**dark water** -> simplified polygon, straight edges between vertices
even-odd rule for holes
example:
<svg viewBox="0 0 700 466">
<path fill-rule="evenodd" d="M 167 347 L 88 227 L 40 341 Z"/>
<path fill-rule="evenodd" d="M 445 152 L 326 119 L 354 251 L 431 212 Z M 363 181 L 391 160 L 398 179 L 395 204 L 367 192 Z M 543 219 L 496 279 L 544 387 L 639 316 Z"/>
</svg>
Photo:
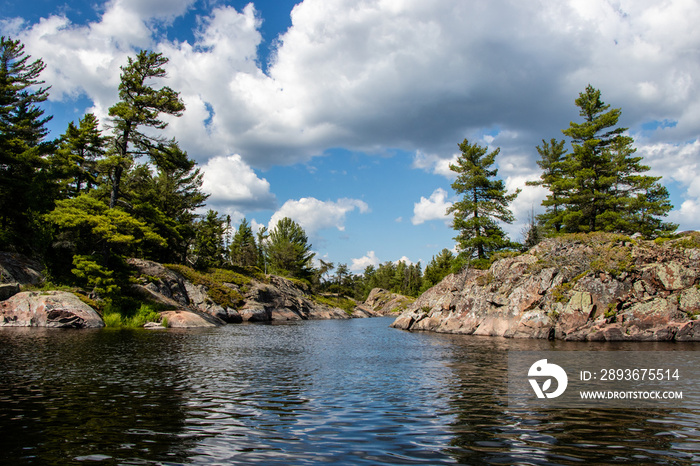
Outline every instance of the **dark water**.
<svg viewBox="0 0 700 466">
<path fill-rule="evenodd" d="M 0 334 L 0 463 L 5 464 L 354 464 L 605 464 L 700 464 L 700 405 L 664 411 L 631 409 L 530 411 L 507 408 L 507 350 L 583 350 L 587 349 L 700 350 L 699 345 L 647 344 L 580 344 L 411 333 L 388 328 L 391 319 L 359 319 L 347 321 L 316 321 L 276 325 L 233 325 L 218 329 L 179 331 L 146 331 L 1 329 Z"/>
</svg>

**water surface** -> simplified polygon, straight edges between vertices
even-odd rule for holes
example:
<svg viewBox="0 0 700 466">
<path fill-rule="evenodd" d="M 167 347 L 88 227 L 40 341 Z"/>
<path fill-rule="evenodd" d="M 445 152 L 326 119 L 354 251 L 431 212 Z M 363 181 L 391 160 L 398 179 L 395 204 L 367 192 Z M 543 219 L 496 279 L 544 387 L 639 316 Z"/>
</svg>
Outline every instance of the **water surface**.
<svg viewBox="0 0 700 466">
<path fill-rule="evenodd" d="M 692 403 L 679 410 L 542 410 L 509 409 L 507 405 L 507 351 L 512 350 L 700 350 L 700 345 L 663 343 L 574 343 L 412 333 L 389 328 L 390 318 L 337 321 L 310 321 L 276 325 L 232 325 L 217 329 L 152 331 L 136 330 L 1 329 L 0 342 L 0 464 L 322 464 L 578 464 L 585 463 L 640 464 L 700 464 L 700 407 Z"/>
</svg>

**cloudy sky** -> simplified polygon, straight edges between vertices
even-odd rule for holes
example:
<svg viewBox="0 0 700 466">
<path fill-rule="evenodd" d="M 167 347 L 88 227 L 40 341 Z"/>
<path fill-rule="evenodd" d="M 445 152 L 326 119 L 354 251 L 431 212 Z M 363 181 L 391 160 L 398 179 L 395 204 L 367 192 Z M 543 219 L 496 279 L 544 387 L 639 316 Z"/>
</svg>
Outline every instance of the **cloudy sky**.
<svg viewBox="0 0 700 466">
<path fill-rule="evenodd" d="M 169 58 L 167 85 L 180 92 L 187 108 L 183 117 L 171 121 L 167 131 L 203 167 L 210 207 L 231 216 L 236 224 L 245 216 L 253 225 L 269 225 L 288 215 L 306 228 L 318 256 L 361 272 L 365 266 L 403 258 L 423 265 L 442 249 L 455 246 L 445 209 L 455 201 L 449 164 L 463 138 L 500 150 L 498 175 L 511 191 L 538 177 L 536 147 L 542 139 L 563 138 L 561 130 L 580 119 L 573 100 L 590 84 L 601 90 L 604 102 L 622 110 L 621 125 L 627 128 L 654 175 L 662 175 L 676 208 L 669 217 L 684 229 L 700 229 L 700 4 L 697 0 L 556 0 L 304 0 L 267 0 L 251 3 L 223 0 L 36 0 L 30 1 L 0 0 L 2 34 L 21 40 L 34 58 L 42 58 L 47 66 L 43 77 L 52 88 L 46 112 L 55 116 L 50 126 L 54 137 L 89 110 L 105 121 L 108 108 L 116 101 L 120 67 L 141 48 L 161 52 Z M 512 206 L 518 221 L 505 229 L 518 241 L 530 210 L 541 211 L 542 189 L 526 187 Z"/>
</svg>

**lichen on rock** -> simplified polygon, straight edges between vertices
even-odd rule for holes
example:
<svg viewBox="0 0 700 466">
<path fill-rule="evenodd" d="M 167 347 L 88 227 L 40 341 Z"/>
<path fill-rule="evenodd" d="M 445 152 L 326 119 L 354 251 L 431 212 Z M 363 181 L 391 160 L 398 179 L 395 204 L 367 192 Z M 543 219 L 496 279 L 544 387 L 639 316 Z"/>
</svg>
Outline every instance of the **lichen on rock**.
<svg viewBox="0 0 700 466">
<path fill-rule="evenodd" d="M 552 338 L 570 340 L 663 340 L 696 341 L 700 338 L 695 319 L 700 312 L 700 266 L 699 233 L 669 241 L 633 241 L 625 236 L 599 233 L 588 235 L 572 235 L 546 240 L 524 254 L 495 261 L 487 271 L 467 269 L 447 277 L 416 300 L 391 326 L 402 329 L 521 338 Z"/>
</svg>

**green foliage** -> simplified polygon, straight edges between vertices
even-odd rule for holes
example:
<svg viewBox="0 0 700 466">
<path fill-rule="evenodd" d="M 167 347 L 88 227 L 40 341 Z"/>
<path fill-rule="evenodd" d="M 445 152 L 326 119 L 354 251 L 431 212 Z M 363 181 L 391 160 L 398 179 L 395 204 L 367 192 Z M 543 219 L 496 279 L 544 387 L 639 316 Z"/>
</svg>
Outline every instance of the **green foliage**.
<svg viewBox="0 0 700 466">
<path fill-rule="evenodd" d="M 404 261 L 386 262 L 379 265 L 376 269 L 372 267 L 365 270 L 364 281 L 365 292 L 363 298 L 364 300 L 373 288 L 380 288 L 403 295 L 416 297 L 420 294 L 423 287 L 423 276 L 420 263 L 416 264 L 408 264 Z"/>
<path fill-rule="evenodd" d="M 39 217 L 51 207 L 53 189 L 45 159 L 54 149 L 54 142 L 44 140 L 48 132 L 45 125 L 52 117 L 44 117 L 39 104 L 48 99 L 48 88 L 39 87 L 44 83 L 39 77 L 45 67 L 42 60 L 31 61 L 20 42 L 3 36 L 0 40 L 0 236 L 5 248 L 13 246 L 22 251 L 35 252 L 43 231 Z"/>
<path fill-rule="evenodd" d="M 147 252 L 147 256 L 161 262 L 182 262 L 186 260 L 189 248 L 194 243 L 196 235 L 196 210 L 203 206 L 208 196 L 201 191 L 202 175 L 199 169 L 175 143 L 171 143 L 166 150 L 159 150 L 159 165 L 154 169 L 145 165 L 140 165 L 125 175 L 123 186 L 124 195 L 130 206 L 130 213 L 136 218 L 146 223 L 158 234 L 166 240 L 167 246 L 153 247 Z"/>
<path fill-rule="evenodd" d="M 195 238 L 193 247 L 194 263 L 196 268 L 201 269 L 205 269 L 213 267 L 222 267 L 226 261 L 226 249 L 224 245 L 224 239 L 226 219 L 213 210 L 209 210 L 205 216 L 195 226 Z"/>
<path fill-rule="evenodd" d="M 450 165 L 450 169 L 458 175 L 452 186 L 456 193 L 462 196 L 461 200 L 457 201 L 448 209 L 447 213 L 454 213 L 453 228 L 458 232 L 457 241 L 459 249 L 480 260 L 487 259 L 493 252 L 517 246 L 510 241 L 497 222 L 512 223 L 514 218 L 508 206 L 517 196 L 520 191 L 507 195 L 505 185 L 502 180 L 495 179 L 498 169 L 491 169 L 500 150 L 497 149 L 487 154 L 487 148 L 475 144 L 471 144 L 465 139 L 459 146 L 461 153 L 457 160 L 456 164 Z"/>
<path fill-rule="evenodd" d="M 551 293 L 553 300 L 557 303 L 563 303 L 568 302 L 570 297 L 570 293 L 576 283 L 572 281 L 573 282 L 566 282 L 559 285 L 553 288 Z"/>
<path fill-rule="evenodd" d="M 536 148 L 541 158 L 536 162 L 543 171 L 539 181 L 528 181 L 526 184 L 530 186 L 545 186 L 550 192 L 545 200 L 543 200 L 542 205 L 547 207 L 547 211 L 539 216 L 539 221 L 547 231 L 553 231 L 557 233 L 561 231 L 565 211 L 564 206 L 564 201 L 566 190 L 566 184 L 564 178 L 564 173 L 562 167 L 562 163 L 566 154 L 566 149 L 564 148 L 565 140 L 558 141 L 552 137 L 549 143 L 542 139 L 542 146 L 537 146 Z M 532 247 L 527 240 L 526 241 L 526 247 Z"/>
<path fill-rule="evenodd" d="M 604 313 L 604 317 L 607 319 L 614 317 L 617 313 L 618 309 L 618 305 L 616 302 L 612 302 L 610 303 L 609 303 L 605 312 Z"/>
<path fill-rule="evenodd" d="M 120 291 L 120 287 L 114 277 L 113 271 L 108 269 L 100 264 L 89 256 L 75 255 L 73 258 L 74 267 L 71 272 L 87 287 L 100 296 L 107 298 L 117 295 Z"/>
<path fill-rule="evenodd" d="M 455 263 L 455 257 L 453 253 L 445 247 L 437 256 L 433 256 L 430 262 L 426 265 L 422 281 L 421 291 L 424 291 L 437 284 L 448 275 L 454 272 L 453 268 Z"/>
<path fill-rule="evenodd" d="M 166 86 L 156 90 L 148 84 L 153 80 L 167 77 L 163 67 L 168 63 L 168 59 L 159 53 L 141 51 L 135 59 L 128 57 L 128 65 L 121 67 L 121 81 L 119 87 L 119 101 L 109 109 L 114 130 L 113 149 L 109 157 L 111 186 L 109 207 L 114 209 L 121 195 L 121 181 L 124 170 L 130 167 L 134 159 L 142 155 L 149 155 L 157 166 L 164 147 L 163 140 L 153 136 L 153 130 L 161 130 L 168 126 L 166 122 L 160 119 L 161 114 L 180 116 L 185 108 L 178 93 Z"/>
<path fill-rule="evenodd" d="M 301 226 L 289 218 L 285 217 L 277 222 L 275 228 L 271 231 L 265 247 L 267 259 L 271 272 L 293 278 L 311 279 L 313 275 L 312 262 L 314 255 L 311 251 L 312 245 L 308 242 L 308 238 Z"/>
<path fill-rule="evenodd" d="M 113 328 L 142 328 L 146 323 L 151 322 L 159 323 L 167 328 L 167 319 L 163 318 L 150 304 L 143 304 L 133 313 L 124 315 L 122 312 L 111 309 L 104 311 L 103 318 L 106 327 Z"/>
<path fill-rule="evenodd" d="M 700 248 L 700 232 L 693 232 L 689 234 L 677 235 L 669 237 L 660 237 L 655 239 L 654 243 L 658 245 L 664 245 L 681 249 L 696 249 Z"/>
<path fill-rule="evenodd" d="M 589 85 L 576 100 L 583 123 L 570 122 L 569 128 L 561 131 L 572 140 L 572 153 L 565 153 L 563 146 L 564 141 L 558 142 L 554 139 L 537 148 L 542 159 L 537 163 L 543 170 L 540 180 L 527 184 L 546 186 L 551 192 L 543 203 L 548 210 L 538 218 L 540 222 L 549 232 L 593 232 L 600 231 L 633 233 L 638 232 L 647 237 L 663 235 L 676 229 L 677 225 L 661 221 L 672 208 L 667 189 L 658 183 L 661 178 L 644 175 L 650 168 L 641 164 L 642 157 L 635 156 L 634 140 L 624 134 L 626 128 L 616 127 L 621 113 L 620 109 L 612 109 L 602 101 L 600 91 Z"/>
<path fill-rule="evenodd" d="M 121 254 L 136 254 L 142 246 L 153 245 L 165 246 L 165 241 L 162 237 L 155 233 L 143 222 L 136 219 L 126 212 L 119 209 L 110 209 L 105 203 L 84 194 L 75 198 L 57 201 L 55 209 L 45 216 L 46 220 L 61 229 L 64 235 L 63 240 L 69 242 L 73 249 L 79 251 L 100 251 L 106 256 L 111 252 Z M 104 262 L 109 257 L 103 257 Z"/>
<path fill-rule="evenodd" d="M 98 161 L 105 155 L 106 138 L 101 135 L 98 119 L 91 112 L 80 118 L 78 127 L 71 121 L 66 131 L 61 137 L 58 148 L 50 159 L 51 169 L 57 182 L 58 198 L 63 199 L 78 196 L 83 192 L 87 193 L 97 186 L 99 173 L 98 168 Z"/>
<path fill-rule="evenodd" d="M 230 246 L 230 255 L 232 264 L 239 266 L 255 266 L 258 262 L 260 252 L 258 249 L 252 229 L 246 219 L 244 218 L 234 236 Z"/>
<path fill-rule="evenodd" d="M 331 307 L 335 307 L 339 308 L 343 310 L 349 315 L 353 315 L 354 310 L 357 305 L 355 301 L 349 298 L 343 296 L 333 297 L 329 297 L 315 294 L 311 295 L 311 299 L 316 302 L 320 304 L 324 304 Z"/>
</svg>

